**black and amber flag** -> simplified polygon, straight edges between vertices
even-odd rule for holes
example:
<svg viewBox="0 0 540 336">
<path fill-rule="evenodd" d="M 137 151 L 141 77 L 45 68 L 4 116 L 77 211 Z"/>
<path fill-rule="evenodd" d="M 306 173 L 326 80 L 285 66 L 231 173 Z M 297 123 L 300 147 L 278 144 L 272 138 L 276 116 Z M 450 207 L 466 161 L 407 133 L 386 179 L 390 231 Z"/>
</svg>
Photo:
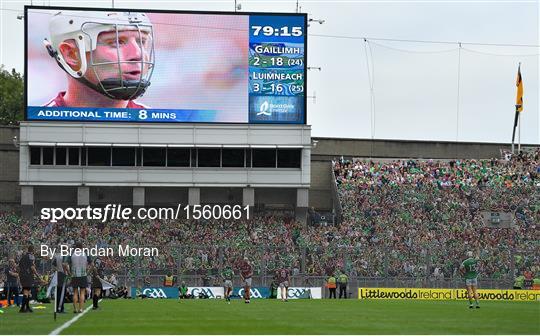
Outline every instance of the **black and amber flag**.
<svg viewBox="0 0 540 336">
<path fill-rule="evenodd" d="M 516 82 L 517 89 L 516 102 L 516 111 L 520 113 L 523 109 L 523 85 L 522 78 L 520 70 L 520 66 L 519 64 Z"/>
</svg>

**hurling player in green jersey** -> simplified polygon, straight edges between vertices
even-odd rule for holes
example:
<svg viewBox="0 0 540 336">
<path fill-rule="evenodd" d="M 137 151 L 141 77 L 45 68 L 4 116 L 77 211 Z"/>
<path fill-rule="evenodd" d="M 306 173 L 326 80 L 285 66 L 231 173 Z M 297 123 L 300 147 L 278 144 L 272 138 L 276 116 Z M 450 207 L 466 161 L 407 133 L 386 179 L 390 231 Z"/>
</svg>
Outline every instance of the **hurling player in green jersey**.
<svg viewBox="0 0 540 336">
<path fill-rule="evenodd" d="M 469 301 L 469 308 L 474 308 L 473 301 L 473 297 L 474 299 L 476 308 L 479 308 L 477 288 L 478 284 L 477 282 L 478 272 L 478 259 L 473 257 L 473 251 L 467 251 L 467 258 L 462 262 L 460 266 L 460 270 L 461 274 L 465 277 Z"/>
<path fill-rule="evenodd" d="M 228 266 L 222 270 L 222 277 L 224 281 L 225 297 L 226 301 L 230 304 L 230 296 L 233 289 L 233 285 L 232 282 L 234 274 L 234 273 L 231 267 Z"/>
</svg>

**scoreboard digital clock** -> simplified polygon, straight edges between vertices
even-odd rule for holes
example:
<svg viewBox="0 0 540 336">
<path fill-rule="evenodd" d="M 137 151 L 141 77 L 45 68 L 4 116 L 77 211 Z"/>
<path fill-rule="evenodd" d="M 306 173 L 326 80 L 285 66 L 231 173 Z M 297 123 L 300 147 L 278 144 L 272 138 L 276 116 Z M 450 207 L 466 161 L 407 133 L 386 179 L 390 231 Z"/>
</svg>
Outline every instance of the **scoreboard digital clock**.
<svg viewBox="0 0 540 336">
<path fill-rule="evenodd" d="M 266 36 L 282 36 L 286 37 L 293 36 L 301 36 L 303 35 L 302 31 L 304 27 L 287 27 L 289 26 L 275 28 L 271 26 L 252 26 L 251 29 L 253 29 L 253 36 L 258 36 L 262 29 L 262 34 Z"/>
</svg>

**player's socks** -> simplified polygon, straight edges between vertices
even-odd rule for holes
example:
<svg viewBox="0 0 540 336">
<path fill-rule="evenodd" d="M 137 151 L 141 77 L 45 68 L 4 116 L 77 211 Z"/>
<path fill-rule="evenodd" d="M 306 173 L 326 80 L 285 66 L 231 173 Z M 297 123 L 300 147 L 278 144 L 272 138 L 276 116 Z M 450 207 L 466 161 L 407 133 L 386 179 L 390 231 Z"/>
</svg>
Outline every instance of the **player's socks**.
<svg viewBox="0 0 540 336">
<path fill-rule="evenodd" d="M 29 305 L 30 300 L 30 296 L 26 296 L 25 299 L 24 304 L 24 308 L 25 312 L 28 312 L 30 308 Z"/>
<path fill-rule="evenodd" d="M 27 297 L 23 295 L 21 306 L 19 312 L 23 313 L 26 312 L 26 301 Z"/>
<path fill-rule="evenodd" d="M 31 310 L 29 303 L 30 305 L 31 296 L 27 296 L 26 301 L 26 312 L 34 313 L 33 312 L 32 308 Z"/>
<path fill-rule="evenodd" d="M 96 309 L 98 308 L 98 296 L 94 294 L 93 297 L 93 308 Z"/>
</svg>

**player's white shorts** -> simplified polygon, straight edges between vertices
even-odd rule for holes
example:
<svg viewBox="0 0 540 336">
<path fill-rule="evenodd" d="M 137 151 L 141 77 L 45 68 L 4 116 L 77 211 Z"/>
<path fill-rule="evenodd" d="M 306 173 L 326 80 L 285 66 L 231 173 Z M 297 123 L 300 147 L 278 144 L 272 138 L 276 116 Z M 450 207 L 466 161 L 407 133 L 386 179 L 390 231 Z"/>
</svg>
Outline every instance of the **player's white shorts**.
<svg viewBox="0 0 540 336">
<path fill-rule="evenodd" d="M 247 286 L 251 287 L 252 283 L 252 278 L 246 278 L 245 280 L 244 278 L 243 285 L 243 286 Z"/>
<path fill-rule="evenodd" d="M 477 278 L 472 278 L 474 279 L 466 279 L 466 285 L 469 286 L 478 286 Z"/>
<path fill-rule="evenodd" d="M 289 285 L 288 281 L 283 281 L 285 282 L 281 282 L 279 285 L 279 288 L 285 288 L 289 287 Z"/>
<path fill-rule="evenodd" d="M 225 288 L 233 288 L 232 280 L 225 280 L 224 285 Z"/>
</svg>

